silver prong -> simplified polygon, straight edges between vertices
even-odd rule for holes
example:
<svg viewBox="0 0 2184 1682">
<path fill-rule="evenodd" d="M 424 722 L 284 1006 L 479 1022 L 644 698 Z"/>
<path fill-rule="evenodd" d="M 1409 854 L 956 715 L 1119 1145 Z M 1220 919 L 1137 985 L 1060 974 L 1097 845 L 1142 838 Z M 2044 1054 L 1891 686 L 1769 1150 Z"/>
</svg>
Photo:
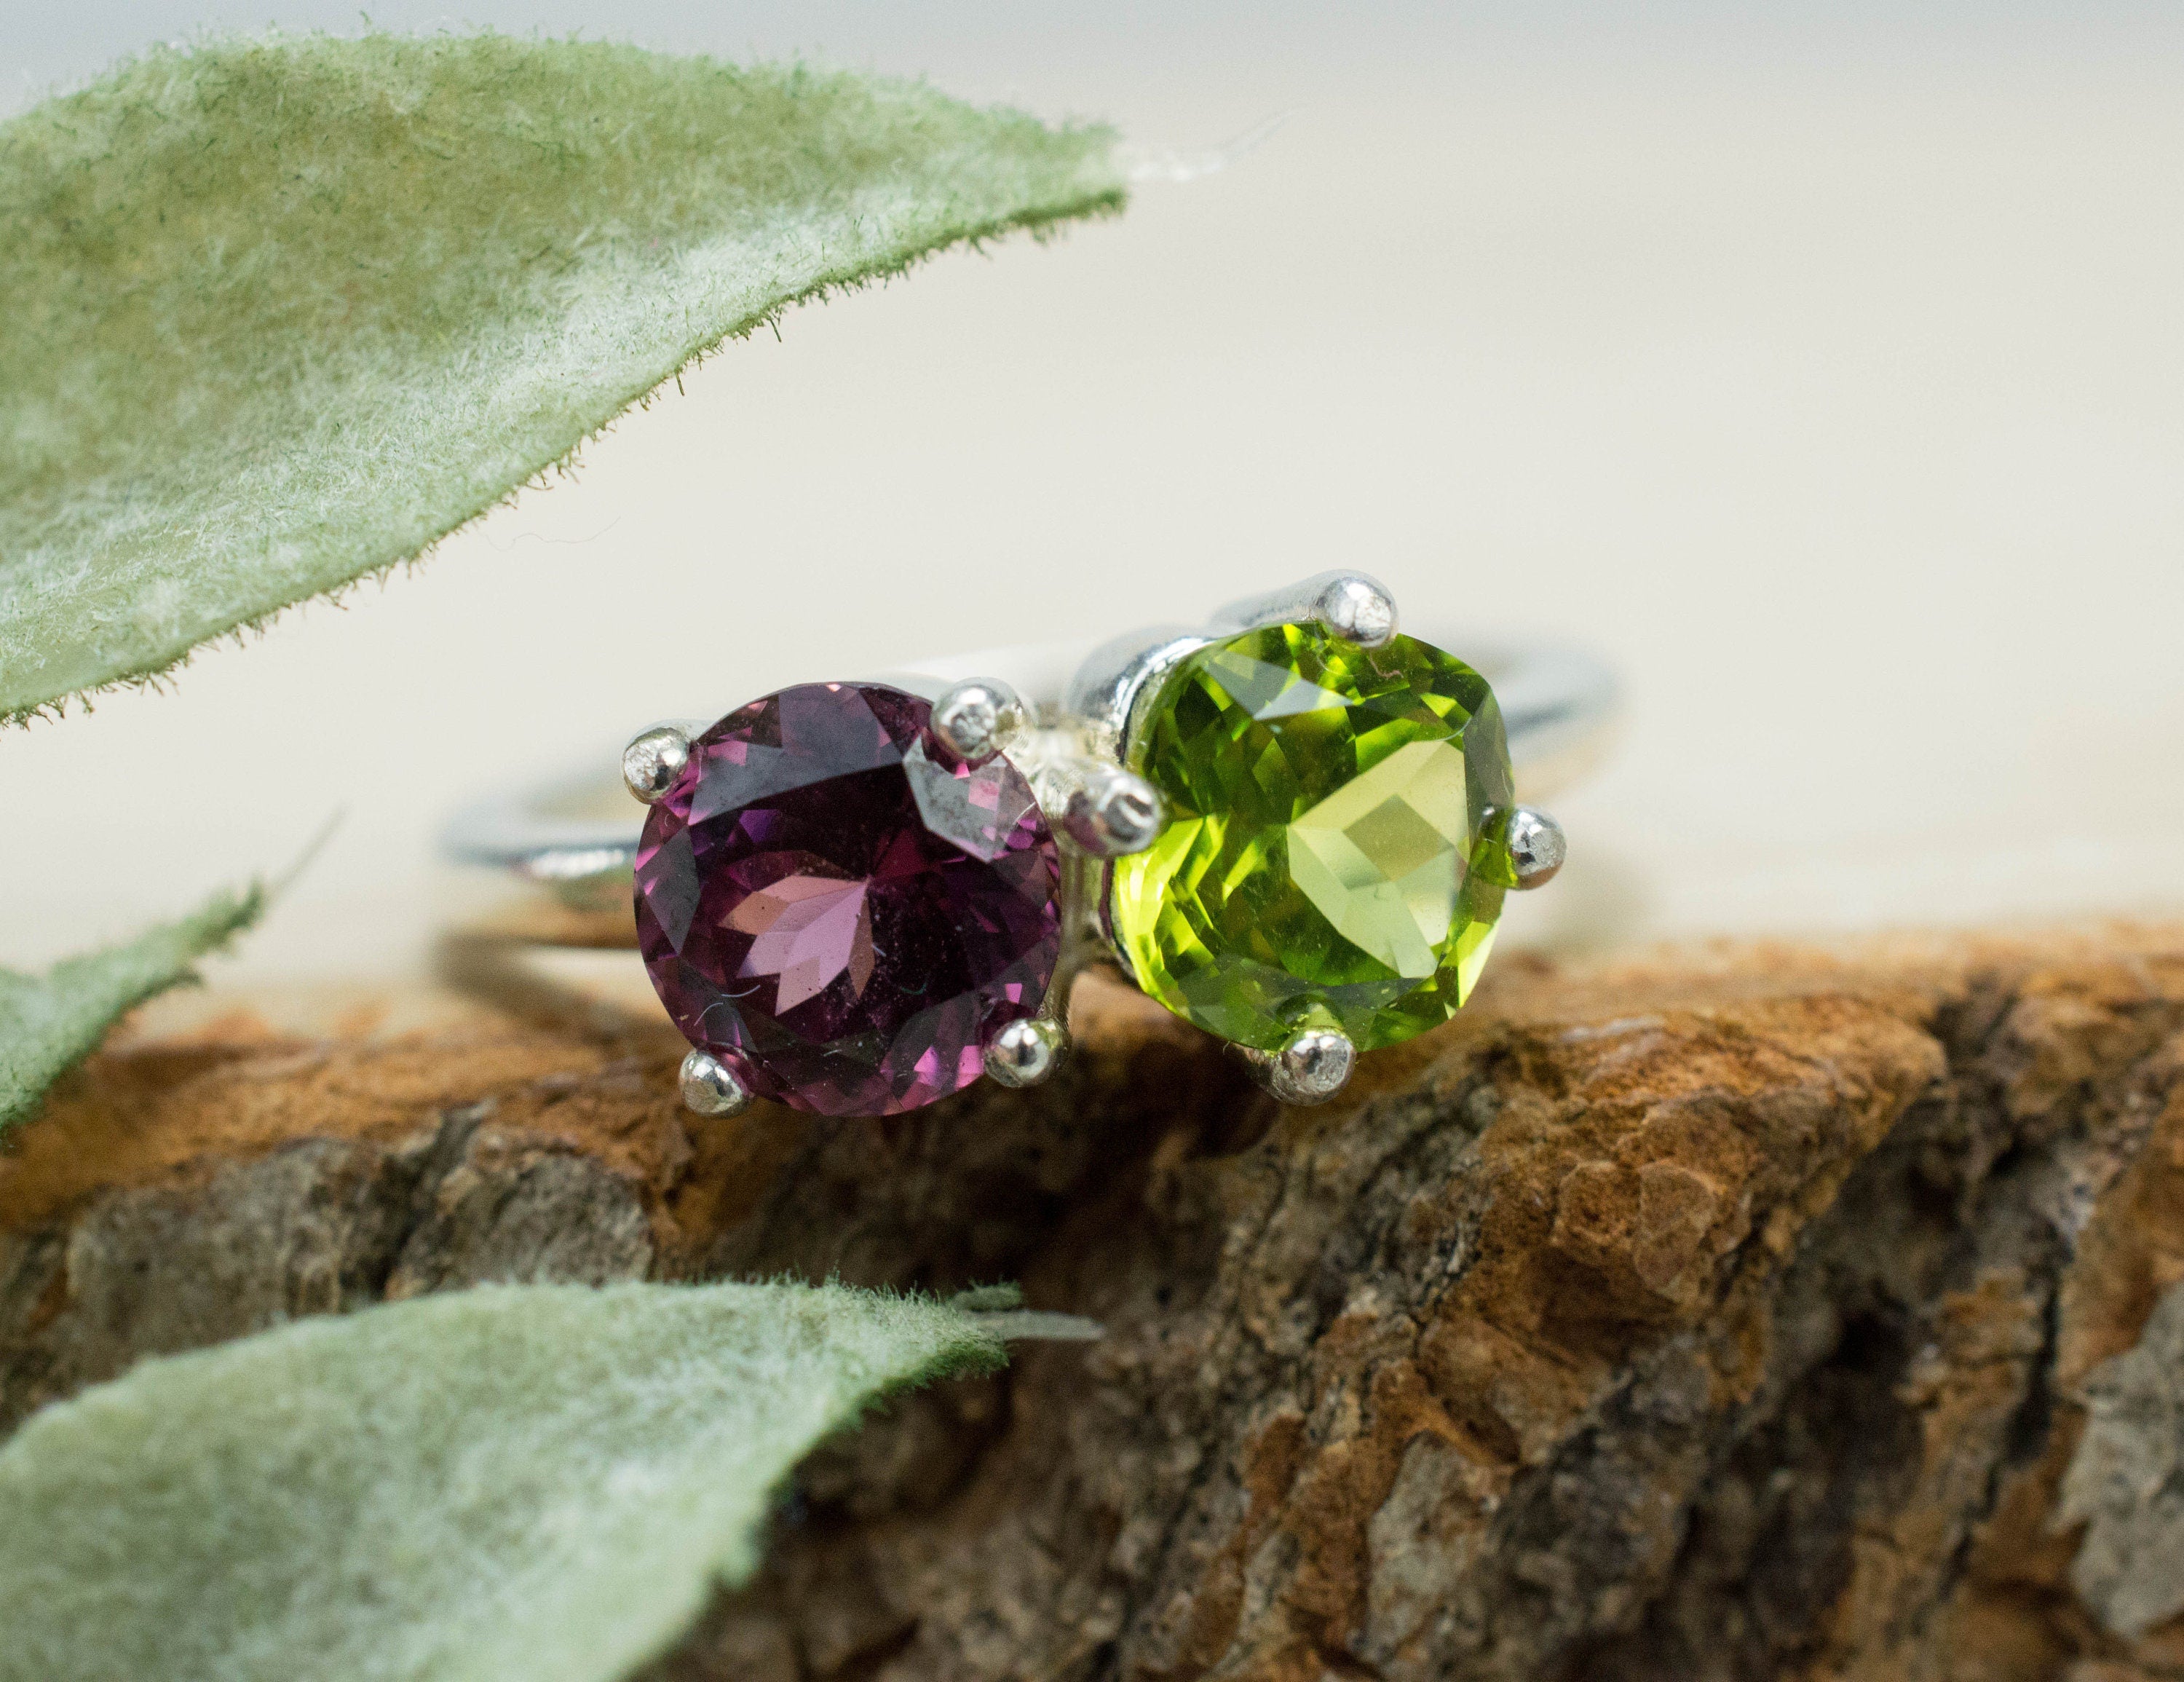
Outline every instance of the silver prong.
<svg viewBox="0 0 2184 1682">
<path fill-rule="evenodd" d="M 1095 857 L 1114 857 L 1144 851 L 1157 836 L 1164 816 L 1158 794 L 1144 777 L 1115 766 L 1098 765 L 1087 771 L 1080 785 L 1071 792 L 1062 819 L 1064 828 L 1078 846 Z"/>
<path fill-rule="evenodd" d="M 1306 1028 L 1295 1033 L 1278 1053 L 1247 1050 L 1244 1055 L 1260 1085 L 1283 1104 L 1302 1106 L 1323 1103 L 1339 1094 L 1350 1078 L 1356 1055 L 1354 1042 L 1337 1029 Z"/>
<path fill-rule="evenodd" d="M 679 1076 L 680 1092 L 687 1108 L 699 1115 L 712 1117 L 733 1117 L 749 1108 L 753 1095 L 748 1084 L 733 1067 L 718 1057 L 701 1049 L 694 1049 L 682 1062 Z"/>
<path fill-rule="evenodd" d="M 635 798 L 648 805 L 656 803 L 668 793 L 688 765 L 691 749 L 690 738 L 678 726 L 662 724 L 643 731 L 628 744 L 622 758 L 622 773 L 626 787 Z"/>
<path fill-rule="evenodd" d="M 1342 638 L 1368 647 L 1382 646 L 1396 634 L 1397 614 L 1393 595 L 1380 582 L 1361 571 L 1346 570 L 1322 573 L 1284 588 L 1227 604 L 1215 614 L 1214 628 L 1245 630 L 1286 624 L 1317 622 Z"/>
<path fill-rule="evenodd" d="M 1012 1021 L 997 1032 L 985 1048 L 984 1062 L 987 1073 L 1003 1086 L 1019 1089 L 1039 1083 L 1051 1077 L 1067 1055 L 1068 1042 L 1066 1030 L 1060 1022 L 1045 1016 Z"/>
<path fill-rule="evenodd" d="M 1535 889 L 1552 879 L 1564 864 L 1567 852 L 1565 834 L 1557 822 L 1546 813 L 1529 806 L 1518 806 L 1512 815 L 1507 842 L 1518 889 Z"/>
<path fill-rule="evenodd" d="M 935 735 L 957 756 L 973 766 L 983 764 L 1006 749 L 1028 722 L 1027 710 L 1014 689 L 995 679 L 975 678 L 961 681 L 946 690 L 933 705 L 932 723 Z"/>
<path fill-rule="evenodd" d="M 1314 605 L 1314 616 L 1334 635 L 1366 648 L 1384 646 L 1397 634 L 1397 614 L 1394 599 L 1384 586 L 1363 574 L 1346 574 L 1332 578 L 1323 588 Z"/>
</svg>

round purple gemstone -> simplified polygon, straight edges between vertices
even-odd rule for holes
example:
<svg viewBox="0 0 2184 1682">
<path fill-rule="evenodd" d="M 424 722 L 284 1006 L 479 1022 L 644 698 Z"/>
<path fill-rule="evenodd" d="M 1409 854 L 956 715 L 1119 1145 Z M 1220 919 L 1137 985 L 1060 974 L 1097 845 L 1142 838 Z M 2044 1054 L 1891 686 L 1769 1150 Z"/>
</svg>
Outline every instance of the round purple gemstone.
<svg viewBox="0 0 2184 1682">
<path fill-rule="evenodd" d="M 922 1106 L 971 1083 L 983 1071 L 983 1047 L 1000 1027 L 1037 1012 L 1056 968 L 1060 943 L 1059 854 L 1025 778 L 1002 756 L 974 769 L 957 760 L 931 732 L 929 703 L 886 686 L 828 683 L 791 687 L 738 709 L 695 739 L 686 771 L 647 817 L 636 861 L 636 918 L 642 956 L 661 1000 L 688 1039 L 734 1065 L 757 1094 L 822 1114 L 879 1116 Z"/>
</svg>

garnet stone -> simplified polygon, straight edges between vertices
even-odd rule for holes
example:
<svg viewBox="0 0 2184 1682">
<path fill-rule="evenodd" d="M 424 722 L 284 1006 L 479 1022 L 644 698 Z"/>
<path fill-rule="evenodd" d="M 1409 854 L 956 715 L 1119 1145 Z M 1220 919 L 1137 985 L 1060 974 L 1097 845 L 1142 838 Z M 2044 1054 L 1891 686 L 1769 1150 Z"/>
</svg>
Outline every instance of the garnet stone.
<svg viewBox="0 0 2184 1682">
<path fill-rule="evenodd" d="M 983 1071 L 983 1045 L 1001 1025 L 1037 1013 L 1055 970 L 1060 945 L 1057 848 L 1024 777 L 1000 755 L 974 769 L 956 760 L 931 732 L 929 703 L 889 687 L 840 683 L 792 687 L 740 708 L 694 740 L 688 766 L 647 818 L 636 860 L 636 917 L 642 955 L 661 1000 L 689 1040 L 733 1065 L 756 1093 L 803 1109 L 833 1115 L 886 1115 L 926 1105 L 974 1081 Z"/>
</svg>

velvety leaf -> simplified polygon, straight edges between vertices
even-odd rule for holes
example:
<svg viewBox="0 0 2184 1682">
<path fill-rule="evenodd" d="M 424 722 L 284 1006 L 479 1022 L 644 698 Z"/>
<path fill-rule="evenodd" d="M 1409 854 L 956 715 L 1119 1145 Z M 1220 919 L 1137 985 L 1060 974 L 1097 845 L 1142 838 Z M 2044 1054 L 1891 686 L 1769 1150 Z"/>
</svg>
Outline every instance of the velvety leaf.
<svg viewBox="0 0 2184 1682">
<path fill-rule="evenodd" d="M 0 1135 L 36 1110 L 52 1083 L 94 1050 L 119 1016 L 169 988 L 192 978 L 192 965 L 254 922 L 264 903 L 261 890 L 253 888 L 239 894 L 220 894 L 184 919 L 154 927 L 129 942 L 60 961 L 42 977 L 0 970 Z"/>
<path fill-rule="evenodd" d="M 961 104 L 922 86 L 792 65 L 749 69 L 603 43 L 376 34 L 355 40 L 283 36 L 157 52 L 0 126 L 0 716 L 20 717 L 98 687 L 159 674 L 197 644 L 413 556 L 532 479 L 701 353 L 805 298 L 893 273 L 939 248 L 1114 209 L 1123 197 L 1110 132 Z"/>
<path fill-rule="evenodd" d="M 70 1682 L 431 1679 L 437 1682 L 610 1682 L 673 1640 L 718 1581 L 736 1582 L 753 1568 L 770 1493 L 804 1452 L 887 1390 L 1001 1362 L 1001 1336 L 962 1307 L 827 1286 L 494 1286 L 307 1321 L 203 1352 L 155 1361 L 31 1418 L 0 1456 L 0 1679 Z"/>
</svg>

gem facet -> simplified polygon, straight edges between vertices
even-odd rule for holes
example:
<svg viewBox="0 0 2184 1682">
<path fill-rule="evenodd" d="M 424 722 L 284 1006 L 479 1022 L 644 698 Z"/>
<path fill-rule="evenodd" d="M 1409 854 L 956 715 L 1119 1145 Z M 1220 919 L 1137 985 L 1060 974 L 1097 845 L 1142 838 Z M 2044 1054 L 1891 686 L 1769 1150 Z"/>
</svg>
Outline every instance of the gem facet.
<svg viewBox="0 0 2184 1682">
<path fill-rule="evenodd" d="M 1056 967 L 1060 944 L 1059 853 L 1026 781 L 1004 756 L 972 769 L 950 754 L 931 732 L 929 703 L 883 685 L 814 684 L 788 688 L 738 709 L 693 741 L 688 766 L 648 816 L 636 860 L 636 913 L 641 954 L 664 1005 L 691 1042 L 729 1062 L 760 1094 L 822 1114 L 878 1116 L 919 1107 L 967 1085 L 983 1072 L 984 1043 L 1003 1025 L 1037 1013 Z"/>
<path fill-rule="evenodd" d="M 1453 656 L 1405 635 L 1371 649 L 1303 623 L 1261 628 L 1216 643 L 1185 658 L 1163 681 L 1137 732 L 1129 761 L 1162 797 L 1167 822 L 1149 850 L 1115 860 L 1108 910 L 1112 933 L 1145 990 L 1179 1015 L 1233 1043 L 1275 1052 L 1302 1028 L 1338 1028 L 1364 1050 L 1398 1043 L 1449 1018 L 1468 995 L 1485 962 L 1507 888 L 1515 883 L 1506 834 L 1515 799 L 1500 710 L 1484 677 Z"/>
</svg>

